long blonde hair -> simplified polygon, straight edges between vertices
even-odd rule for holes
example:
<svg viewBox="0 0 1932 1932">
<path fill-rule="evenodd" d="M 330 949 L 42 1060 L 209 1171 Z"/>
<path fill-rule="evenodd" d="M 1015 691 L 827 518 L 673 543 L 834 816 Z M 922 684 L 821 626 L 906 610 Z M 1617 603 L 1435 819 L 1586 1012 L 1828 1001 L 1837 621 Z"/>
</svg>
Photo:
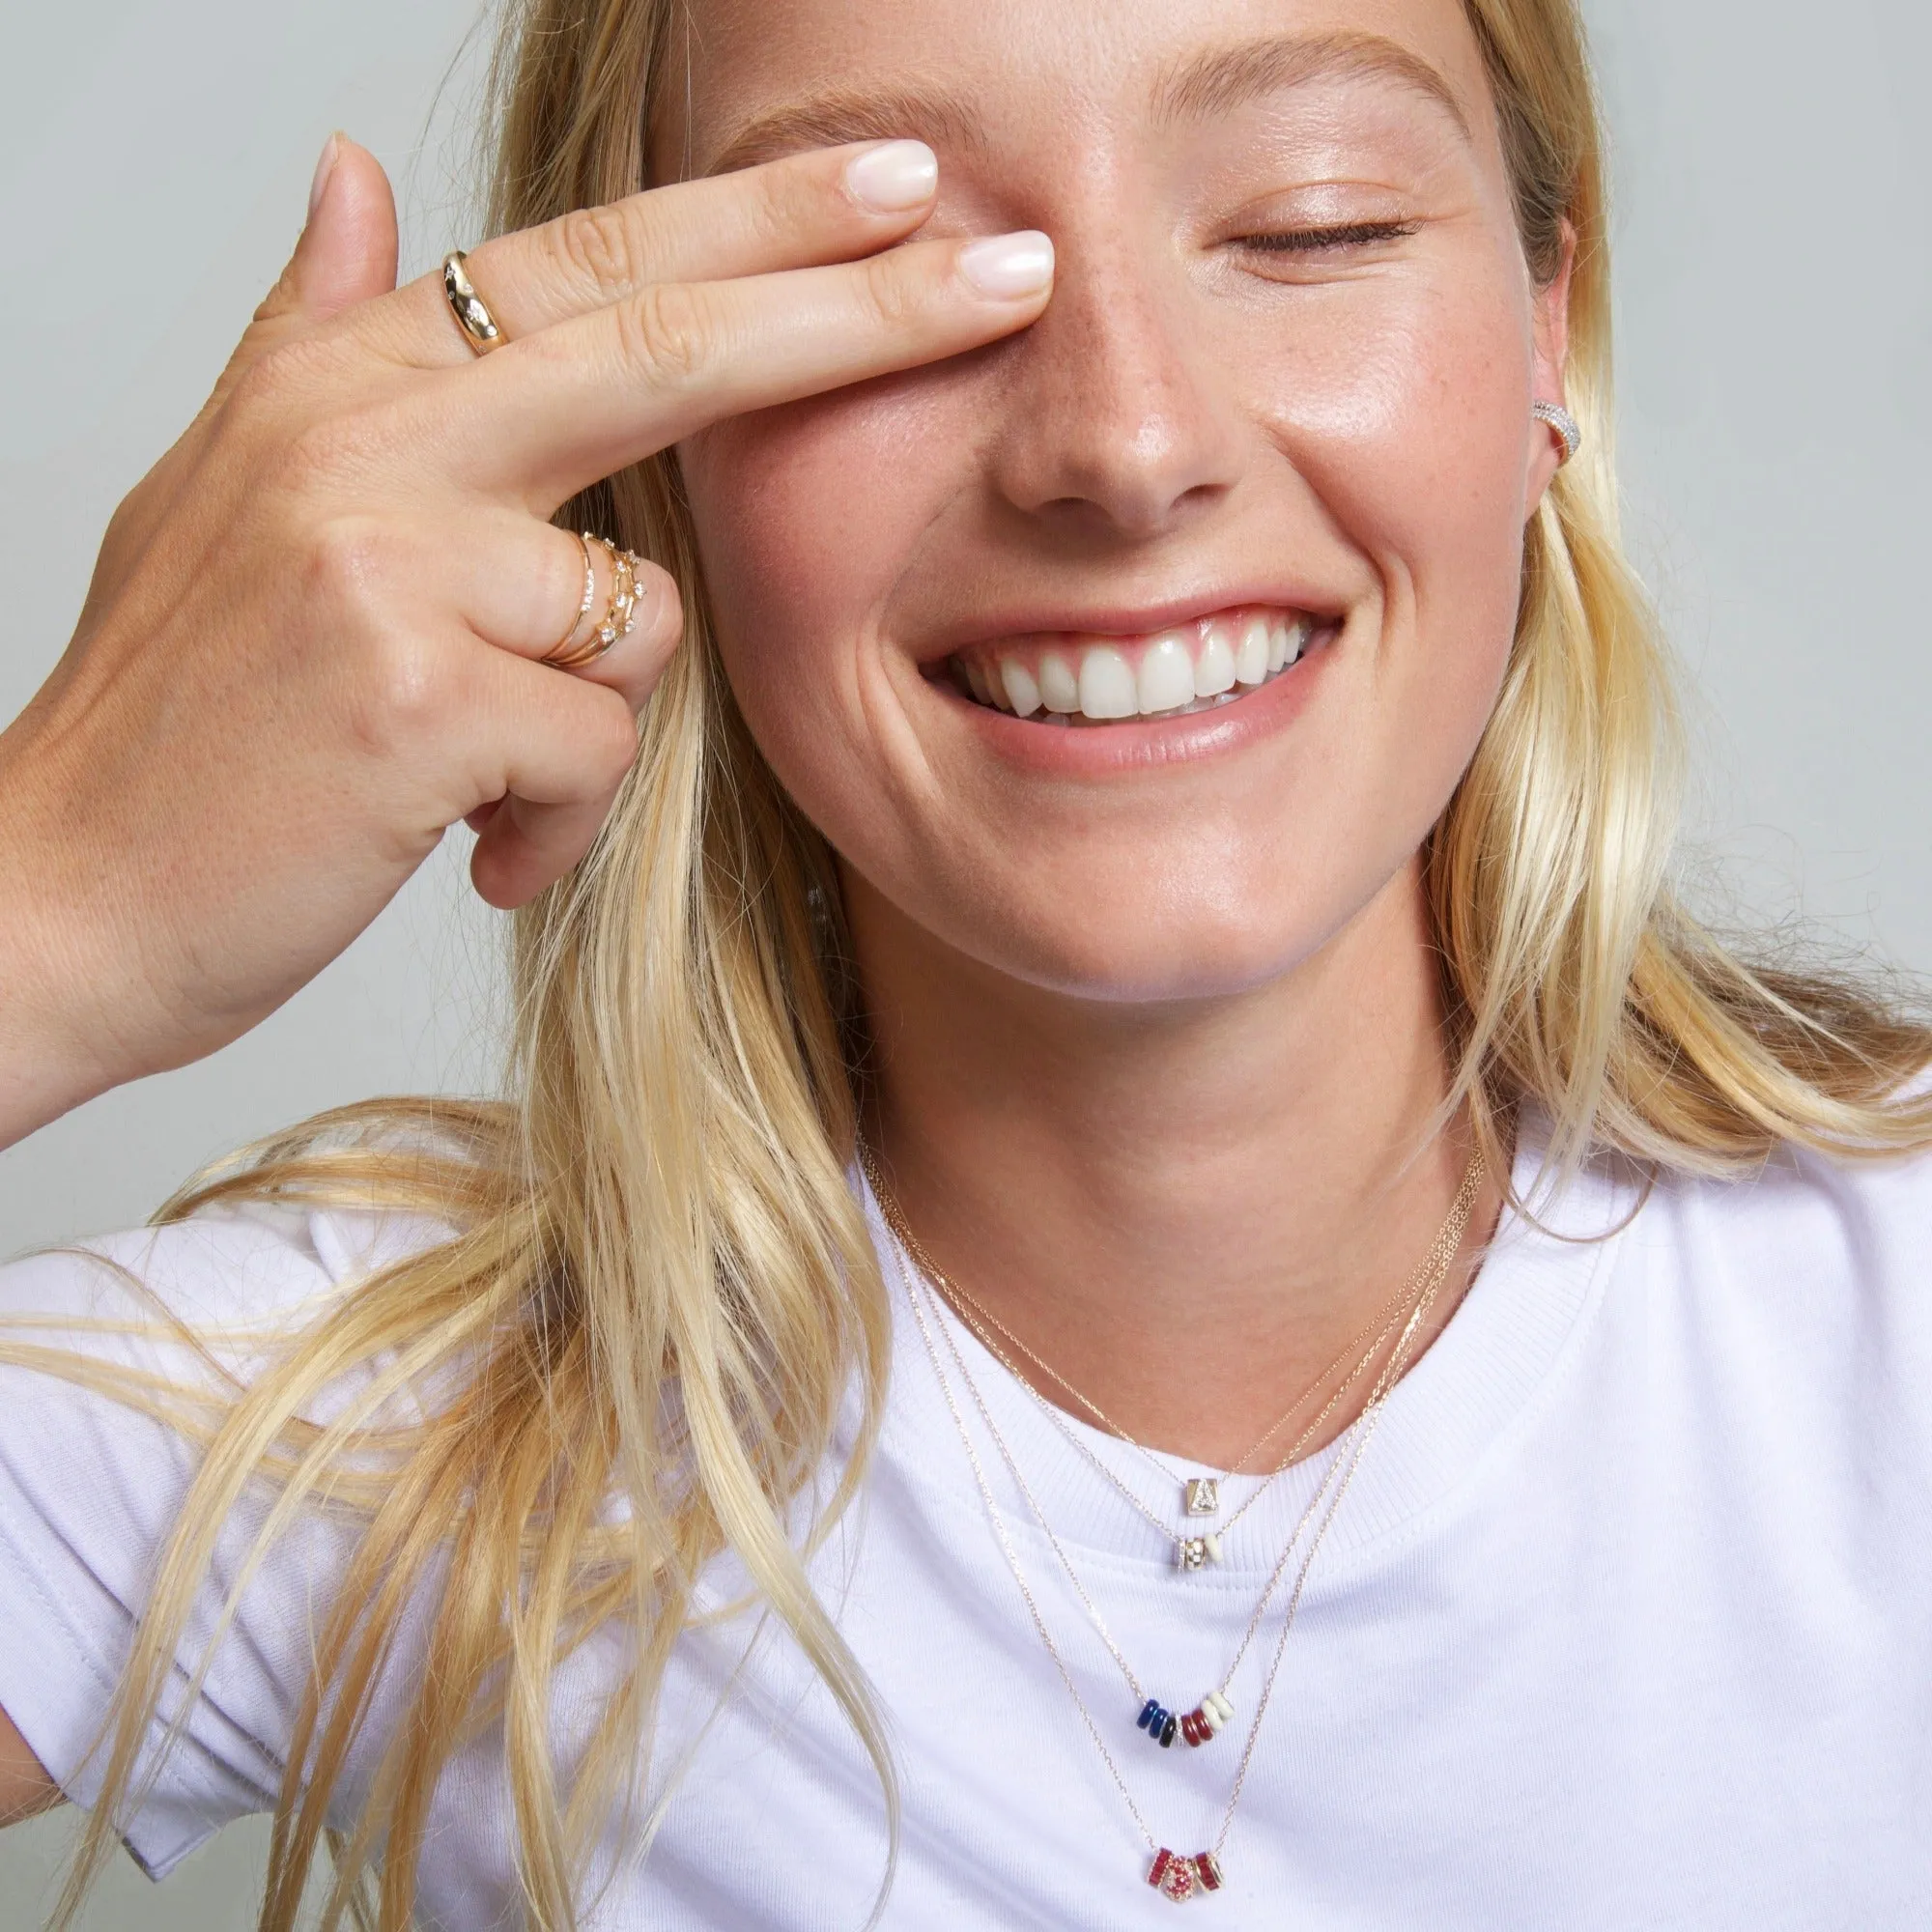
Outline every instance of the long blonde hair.
<svg viewBox="0 0 1932 1932">
<path fill-rule="evenodd" d="M 646 1775 L 656 1695 L 702 1566 L 727 1548 L 838 1698 L 892 1795 L 891 1764 L 858 1667 L 813 1594 L 789 1521 L 855 1383 L 865 1395 L 862 1445 L 813 1520 L 822 1535 L 854 1491 L 882 1399 L 888 1321 L 878 1268 L 844 1174 L 854 1144 L 853 1008 L 830 855 L 782 793 L 738 719 L 715 659 L 692 536 L 667 457 L 611 480 L 569 511 L 666 563 L 686 587 L 691 637 L 645 718 L 639 764 L 591 855 L 515 923 L 515 1074 L 506 1103 L 369 1102 L 260 1143 L 168 1202 L 163 1223 L 243 1198 L 390 1208 L 436 1218 L 454 1236 L 353 1287 L 230 1401 L 160 1393 L 137 1377 L 23 1342 L 0 1352 L 162 1415 L 206 1447 L 109 1718 L 106 1783 L 56 1912 L 66 1927 L 99 1867 L 220 1525 L 258 1479 L 277 1496 L 261 1547 L 315 1498 L 355 1515 L 360 1539 L 321 1639 L 279 1797 L 261 1928 L 288 1932 L 323 1839 L 336 1870 L 324 1921 L 408 1926 L 435 1784 L 458 1746 L 500 1721 L 529 1922 L 567 1928 L 592 1839 Z M 1612 441 L 1608 258 L 1599 123 L 1575 0 L 1464 0 L 1490 72 L 1530 268 L 1547 281 L 1575 239 L 1569 390 L 1588 452 L 1561 473 L 1529 531 L 1518 638 L 1503 692 L 1471 768 L 1429 843 L 1427 874 L 1459 1085 L 1493 1158 L 1524 1098 L 1552 1118 L 1561 1160 L 1602 1148 L 1710 1174 L 1746 1170 L 1785 1141 L 1853 1157 L 1932 1141 L 1932 1108 L 1894 1095 L 1932 1054 L 1926 1027 L 1849 977 L 1750 966 L 1700 928 L 1670 893 L 1677 740 L 1664 663 L 1647 606 L 1620 553 Z M 495 225 L 511 229 L 620 197 L 647 179 L 645 141 L 664 86 L 681 83 L 683 0 L 519 0 L 500 47 Z M 328 1832 L 328 1805 L 403 1608 L 430 1602 L 430 1655 L 354 1831 Z M 556 1663 L 594 1629 L 628 1631 L 632 1664 L 567 1786 L 552 1760 L 548 1693 Z M 456 1395 L 418 1422 L 397 1423 L 388 1399 L 456 1367 Z M 352 1367 L 374 1364 L 365 1394 L 326 1427 L 305 1421 L 319 1393 Z"/>
</svg>

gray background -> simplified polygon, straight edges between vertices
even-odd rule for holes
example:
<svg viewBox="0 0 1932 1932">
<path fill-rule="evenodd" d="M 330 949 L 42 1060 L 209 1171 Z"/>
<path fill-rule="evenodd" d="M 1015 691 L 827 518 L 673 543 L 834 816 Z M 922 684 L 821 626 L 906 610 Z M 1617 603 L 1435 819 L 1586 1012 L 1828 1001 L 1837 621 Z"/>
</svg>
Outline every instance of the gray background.
<svg viewBox="0 0 1932 1932">
<path fill-rule="evenodd" d="M 1920 0 L 1842 0 L 1826 15 L 1797 0 L 1597 0 L 1590 8 L 1615 144 L 1624 452 L 1632 545 L 1658 595 L 1690 676 L 1700 781 L 1691 831 L 1737 910 L 1760 920 L 1804 915 L 1846 943 L 1914 968 L 1932 967 L 1928 627 L 1918 572 L 1932 498 L 1932 240 L 1924 215 L 1932 124 L 1913 91 L 1932 53 L 1932 15 Z M 480 74 L 474 0 L 103 1 L 88 10 L 84 44 L 67 14 L 8 0 L 0 49 L 0 704 L 11 717 L 47 672 L 72 624 L 106 516 L 193 412 L 298 230 L 313 157 L 331 128 L 343 126 L 381 155 L 403 190 L 406 273 L 471 232 L 469 128 Z M 0 1157 L 0 1251 L 136 1222 L 200 1159 L 322 1107 L 378 1092 L 488 1086 L 495 1063 L 497 923 L 468 899 L 458 838 L 343 959 L 257 1033 L 207 1064 L 106 1096 Z M 83 1921 L 91 1928 L 247 1927 L 267 1833 L 253 1823 L 225 1833 L 157 1891 L 119 1860 Z M 73 1821 L 62 1812 L 0 1839 L 0 1932 L 33 1926 Z"/>
</svg>

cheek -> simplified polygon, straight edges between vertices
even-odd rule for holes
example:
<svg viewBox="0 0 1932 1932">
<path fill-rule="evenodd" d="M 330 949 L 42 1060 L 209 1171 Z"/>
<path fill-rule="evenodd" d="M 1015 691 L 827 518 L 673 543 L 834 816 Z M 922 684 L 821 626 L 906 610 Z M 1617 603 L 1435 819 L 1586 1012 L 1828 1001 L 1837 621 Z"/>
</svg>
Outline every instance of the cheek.
<svg viewBox="0 0 1932 1932">
<path fill-rule="evenodd" d="M 1264 407 L 1275 444 L 1288 454 L 1312 509 L 1377 580 L 1380 607 L 1371 688 L 1360 693 L 1358 773 L 1435 802 L 1454 783 L 1487 720 L 1514 640 L 1520 583 L 1534 352 L 1529 311 L 1506 264 L 1493 274 L 1418 288 L 1402 299 L 1364 304 L 1354 327 L 1306 329 L 1275 355 Z"/>
<path fill-rule="evenodd" d="M 1525 499 L 1533 340 L 1525 307 L 1504 274 L 1449 287 L 1421 286 L 1402 299 L 1367 304 L 1352 327 L 1308 328 L 1275 354 L 1264 410 L 1276 440 L 1345 541 L 1374 565 L 1393 602 L 1414 599 L 1430 632 L 1451 637 L 1513 618 Z"/>
<path fill-rule="evenodd" d="M 965 446 L 939 427 L 944 400 L 903 382 L 879 384 L 727 422 L 682 446 L 680 457 L 722 656 L 746 720 L 766 748 L 836 714 L 850 715 L 853 697 L 877 651 L 880 616 L 913 552 L 959 486 L 934 453 Z"/>
</svg>

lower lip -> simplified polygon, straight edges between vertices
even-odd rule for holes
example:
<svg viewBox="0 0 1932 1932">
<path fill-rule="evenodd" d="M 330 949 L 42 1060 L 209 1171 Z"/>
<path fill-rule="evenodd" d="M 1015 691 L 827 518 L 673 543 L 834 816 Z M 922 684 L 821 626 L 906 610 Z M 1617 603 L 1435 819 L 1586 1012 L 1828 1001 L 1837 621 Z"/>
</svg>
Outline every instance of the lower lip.
<svg viewBox="0 0 1932 1932">
<path fill-rule="evenodd" d="M 932 683 L 929 688 L 967 715 L 992 751 L 1009 763 L 1045 776 L 1100 777 L 1191 763 L 1236 753 L 1289 726 L 1310 703 L 1341 634 L 1339 625 L 1316 634 L 1293 666 L 1229 704 L 1183 716 L 1059 726 L 1026 720 L 960 696 L 950 684 Z"/>
</svg>

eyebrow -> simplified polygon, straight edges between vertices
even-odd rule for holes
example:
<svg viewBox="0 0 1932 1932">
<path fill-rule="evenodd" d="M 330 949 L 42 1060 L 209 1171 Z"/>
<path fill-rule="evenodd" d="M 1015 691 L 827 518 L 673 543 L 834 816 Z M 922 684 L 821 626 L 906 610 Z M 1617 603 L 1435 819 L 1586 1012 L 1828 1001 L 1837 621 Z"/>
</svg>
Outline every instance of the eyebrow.
<svg viewBox="0 0 1932 1932">
<path fill-rule="evenodd" d="M 1273 37 L 1193 55 L 1159 77 L 1152 91 L 1153 113 L 1160 120 L 1199 119 L 1230 111 L 1266 95 L 1332 76 L 1393 79 L 1430 99 L 1448 112 L 1466 138 L 1468 123 L 1447 80 L 1430 64 L 1393 41 L 1373 34 L 1340 33 L 1313 38 Z M 987 150 L 982 119 L 968 101 L 940 86 L 874 90 L 837 88 L 772 109 L 750 122 L 703 170 L 707 177 L 732 172 L 809 147 L 912 136 L 980 155 Z"/>
<path fill-rule="evenodd" d="M 923 89 L 916 87 L 867 91 L 836 89 L 771 110 L 749 123 L 705 169 L 706 175 L 718 175 L 755 165 L 802 148 L 902 137 L 923 138 L 955 150 L 984 151 L 985 143 L 980 120 L 964 101 L 941 88 Z"/>
<path fill-rule="evenodd" d="M 1273 37 L 1197 54 L 1174 66 L 1156 84 L 1153 95 L 1154 113 L 1163 120 L 1201 119 L 1245 105 L 1264 96 L 1327 78 L 1376 78 L 1395 81 L 1428 98 L 1447 111 L 1466 139 L 1470 131 L 1465 114 L 1444 75 L 1418 55 L 1380 35 L 1339 33 L 1312 38 Z"/>
</svg>

